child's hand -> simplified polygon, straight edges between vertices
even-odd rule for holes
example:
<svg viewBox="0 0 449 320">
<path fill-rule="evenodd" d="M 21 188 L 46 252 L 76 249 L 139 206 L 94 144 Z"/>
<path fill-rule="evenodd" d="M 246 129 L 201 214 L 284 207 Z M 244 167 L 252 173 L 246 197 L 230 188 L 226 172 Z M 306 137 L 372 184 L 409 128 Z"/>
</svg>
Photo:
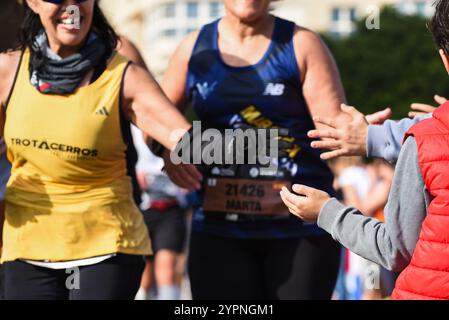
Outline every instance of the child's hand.
<svg viewBox="0 0 449 320">
<path fill-rule="evenodd" d="M 284 187 L 280 193 L 282 199 L 285 204 L 289 209 L 290 212 L 303 220 L 307 222 L 311 222 L 315 223 L 318 219 L 319 214 L 321 210 L 324 205 L 331 197 L 325 192 L 312 188 L 302 185 L 293 185 L 292 190 L 299 195 L 294 194 Z"/>
</svg>

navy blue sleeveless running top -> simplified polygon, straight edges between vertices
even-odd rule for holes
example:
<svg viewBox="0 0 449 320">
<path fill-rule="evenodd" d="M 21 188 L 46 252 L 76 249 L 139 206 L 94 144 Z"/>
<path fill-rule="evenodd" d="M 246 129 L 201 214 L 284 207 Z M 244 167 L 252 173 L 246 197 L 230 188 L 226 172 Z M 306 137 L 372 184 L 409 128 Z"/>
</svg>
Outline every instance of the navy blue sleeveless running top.
<svg viewBox="0 0 449 320">
<path fill-rule="evenodd" d="M 290 158 L 284 159 L 280 165 L 283 170 L 288 172 L 292 182 L 304 184 L 334 194 L 332 187 L 333 176 L 327 164 L 320 159 L 320 152 L 310 147 L 311 140 L 306 133 L 315 128 L 302 92 L 301 77 L 294 50 L 293 41 L 295 23 L 276 17 L 271 44 L 265 55 L 257 64 L 244 67 L 235 67 L 227 65 L 222 59 L 218 47 L 218 28 L 219 20 L 204 26 L 201 30 L 189 62 L 186 91 L 203 128 L 233 128 L 240 122 L 263 128 L 276 127 L 288 128 L 290 137 L 295 138 L 295 147 Z M 291 217 L 255 219 L 233 215 L 227 215 L 228 219 L 213 213 L 204 213 L 202 206 L 203 193 L 201 191 L 196 194 L 197 203 L 193 218 L 192 231 L 197 232 L 204 232 L 226 237 L 243 238 L 287 238 L 320 234 L 324 232 L 314 224 L 308 224 L 291 215 Z"/>
</svg>

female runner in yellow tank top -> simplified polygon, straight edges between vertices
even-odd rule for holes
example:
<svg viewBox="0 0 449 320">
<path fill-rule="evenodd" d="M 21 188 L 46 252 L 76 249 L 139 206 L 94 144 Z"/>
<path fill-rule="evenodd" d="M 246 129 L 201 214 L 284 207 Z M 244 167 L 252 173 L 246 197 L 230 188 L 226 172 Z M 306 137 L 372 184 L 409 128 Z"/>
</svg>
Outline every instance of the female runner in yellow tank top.
<svg viewBox="0 0 449 320">
<path fill-rule="evenodd" d="M 7 299 L 132 299 L 136 293 L 144 263 L 141 256 L 150 253 L 150 240 L 141 215 L 132 199 L 131 183 L 126 170 L 127 122 L 131 121 L 167 148 L 173 149 L 175 143 L 169 135 L 177 129 L 181 134 L 189 129 L 190 125 L 169 101 L 148 72 L 116 53 L 117 37 L 105 19 L 95 0 L 26 0 L 25 5 L 25 18 L 22 26 L 20 46 L 18 50 L 0 54 L 0 101 L 1 111 L 0 132 L 7 145 L 9 159 L 12 163 L 11 177 L 7 185 L 2 257 L 5 269 L 5 294 Z M 79 25 L 74 24 L 74 15 L 67 10 L 68 5 L 75 5 L 80 14 Z M 198 174 L 194 167 L 187 166 L 193 174 Z"/>
</svg>

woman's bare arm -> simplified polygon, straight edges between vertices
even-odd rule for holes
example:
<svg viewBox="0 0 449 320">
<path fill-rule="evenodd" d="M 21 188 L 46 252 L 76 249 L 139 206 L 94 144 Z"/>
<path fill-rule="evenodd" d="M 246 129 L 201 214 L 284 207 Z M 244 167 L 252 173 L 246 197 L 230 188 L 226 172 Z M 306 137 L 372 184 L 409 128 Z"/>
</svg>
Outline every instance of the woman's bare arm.
<svg viewBox="0 0 449 320">
<path fill-rule="evenodd" d="M 185 93 L 188 70 L 188 64 L 196 42 L 199 32 L 195 31 L 186 36 L 174 53 L 171 58 L 167 69 L 164 75 L 161 85 L 166 95 L 181 112 L 184 112 L 187 105 L 187 93 Z"/>
<path fill-rule="evenodd" d="M 334 59 L 328 48 L 317 34 L 304 28 L 297 27 L 294 38 L 294 44 L 297 61 L 300 69 L 303 93 L 312 117 L 317 117 L 324 116 L 331 117 L 340 121 L 347 121 L 349 120 L 346 114 L 341 111 L 341 103 L 346 103 L 346 99 L 338 68 Z M 316 127 L 322 127 L 320 123 L 316 123 Z"/>
<path fill-rule="evenodd" d="M 144 60 L 142 56 L 137 48 L 130 40 L 125 37 L 121 36 L 120 39 L 119 43 L 117 47 L 117 50 L 121 55 L 126 57 L 138 65 L 148 70 L 148 69 Z"/>
<path fill-rule="evenodd" d="M 185 83 L 187 75 L 187 67 L 190 54 L 187 56 L 185 52 L 185 46 L 181 45 L 178 49 L 173 58 L 168 69 L 170 76 L 166 75 L 163 82 L 164 84 L 165 93 L 157 83 L 149 72 L 143 68 L 134 64 L 130 66 L 125 76 L 124 93 L 124 100 L 125 111 L 129 119 L 141 129 L 144 133 L 147 143 L 152 139 L 156 140 L 169 150 L 173 150 L 179 140 L 191 126 L 191 125 L 183 116 L 179 110 L 185 97 Z M 166 170 L 170 178 L 179 186 L 187 189 L 194 190 L 200 188 L 201 175 L 193 165 L 182 165 L 175 166 L 168 160 L 169 155 L 166 151 L 164 158 L 166 165 Z M 185 59 L 185 65 L 183 70 L 177 61 L 172 61 L 178 59 Z"/>
<path fill-rule="evenodd" d="M 171 150 L 175 147 L 178 141 L 182 136 L 191 126 L 183 116 L 173 105 L 149 72 L 136 64 L 131 64 L 127 71 L 124 80 L 124 103 L 125 111 L 129 119 L 138 127 L 149 136 L 159 142 L 167 148 Z"/>
<path fill-rule="evenodd" d="M 187 102 L 186 84 L 188 72 L 188 66 L 191 55 L 198 36 L 199 32 L 195 31 L 185 37 L 172 56 L 163 78 L 161 86 L 167 96 L 180 112 L 184 113 L 187 107 Z M 169 160 L 168 153 L 164 153 L 164 159 L 166 172 L 172 181 L 179 186 L 192 191 L 200 188 L 203 177 L 196 167 L 192 165 L 175 165 Z"/>
</svg>

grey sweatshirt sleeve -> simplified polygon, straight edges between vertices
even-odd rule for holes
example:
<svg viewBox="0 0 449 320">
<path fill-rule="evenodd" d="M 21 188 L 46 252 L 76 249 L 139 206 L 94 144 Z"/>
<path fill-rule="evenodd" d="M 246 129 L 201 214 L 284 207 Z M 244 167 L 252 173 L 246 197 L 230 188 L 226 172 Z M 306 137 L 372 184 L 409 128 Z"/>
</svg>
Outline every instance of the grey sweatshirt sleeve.
<svg viewBox="0 0 449 320">
<path fill-rule="evenodd" d="M 331 234 L 334 239 L 355 253 L 365 258 L 381 265 L 389 270 L 400 271 L 406 267 L 410 261 L 420 233 L 422 223 L 426 215 L 429 200 L 418 162 L 416 142 L 413 137 L 409 137 L 403 147 L 397 164 L 394 177 L 387 204 L 384 211 L 386 223 L 370 217 L 363 216 L 361 212 L 351 207 L 346 207 L 335 199 L 329 200 L 321 210 L 318 221 L 318 226 Z"/>
<path fill-rule="evenodd" d="M 397 121 L 389 120 L 385 121 L 383 125 L 371 125 L 368 127 L 367 144 L 367 157 L 373 157 L 382 158 L 393 164 L 396 164 L 403 141 L 405 133 L 415 124 L 425 119 L 429 118 L 433 115 L 430 113 L 427 115 L 411 119 L 407 118 Z"/>
</svg>

